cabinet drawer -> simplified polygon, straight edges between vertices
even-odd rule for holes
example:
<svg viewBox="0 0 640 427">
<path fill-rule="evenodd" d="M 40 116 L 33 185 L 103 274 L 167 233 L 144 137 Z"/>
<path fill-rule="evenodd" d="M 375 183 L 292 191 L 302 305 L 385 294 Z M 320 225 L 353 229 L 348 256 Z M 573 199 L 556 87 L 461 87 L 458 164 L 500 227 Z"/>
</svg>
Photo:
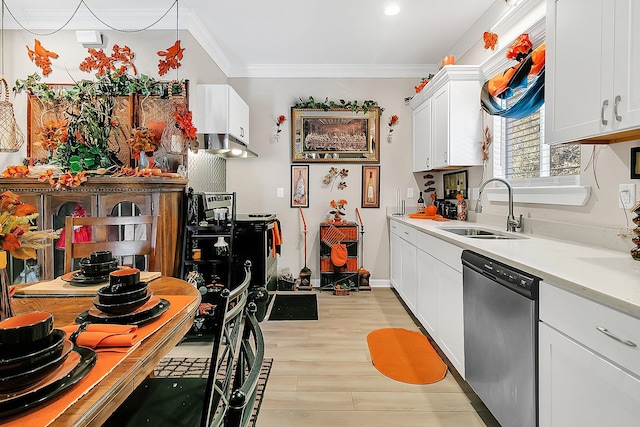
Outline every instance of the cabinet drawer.
<svg viewBox="0 0 640 427">
<path fill-rule="evenodd" d="M 628 315 L 583 297 L 574 294 L 544 282 L 540 285 L 540 320 L 545 323 L 557 329 L 571 338 L 594 350 L 615 363 L 640 376 L 640 330 L 640 319 Z"/>
<path fill-rule="evenodd" d="M 461 256 L 462 252 L 462 248 L 442 240 L 429 234 L 420 232 L 418 235 L 417 242 L 418 248 L 422 250 L 457 271 L 462 272 Z"/>
<path fill-rule="evenodd" d="M 411 227 L 404 224 L 399 224 L 399 235 L 402 239 L 415 246 L 417 243 L 417 236 L 419 233 L 417 230 Z"/>
</svg>

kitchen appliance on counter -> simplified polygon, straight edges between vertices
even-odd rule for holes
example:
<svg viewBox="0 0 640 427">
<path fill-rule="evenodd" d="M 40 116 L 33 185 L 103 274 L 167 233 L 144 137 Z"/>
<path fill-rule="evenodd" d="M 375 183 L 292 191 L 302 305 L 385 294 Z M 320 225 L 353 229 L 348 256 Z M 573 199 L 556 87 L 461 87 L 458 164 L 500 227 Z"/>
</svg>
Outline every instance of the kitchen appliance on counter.
<svg viewBox="0 0 640 427">
<path fill-rule="evenodd" d="M 242 267 L 245 260 L 250 260 L 252 264 L 251 288 L 265 288 L 269 291 L 275 291 L 277 287 L 277 248 L 276 243 L 280 239 L 275 239 L 277 215 L 268 213 L 246 213 L 236 215 L 234 238 L 234 259 L 237 260 L 232 271 L 232 283 L 238 283 L 245 276 Z"/>
<path fill-rule="evenodd" d="M 465 375 L 468 382 L 496 419 L 503 426 L 534 427 L 538 426 L 538 399 L 537 384 L 538 362 L 538 292 L 540 279 L 534 276 L 503 264 L 466 249 L 462 254 L 465 363 Z"/>
</svg>

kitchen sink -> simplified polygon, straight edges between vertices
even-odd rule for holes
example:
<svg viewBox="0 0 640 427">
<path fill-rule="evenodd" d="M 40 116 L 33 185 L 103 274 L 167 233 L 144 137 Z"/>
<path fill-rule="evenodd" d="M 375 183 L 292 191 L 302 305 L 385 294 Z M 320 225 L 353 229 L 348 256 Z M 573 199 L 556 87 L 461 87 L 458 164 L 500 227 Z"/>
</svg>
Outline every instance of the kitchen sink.
<svg viewBox="0 0 640 427">
<path fill-rule="evenodd" d="M 461 236 L 478 239 L 497 240 L 527 239 L 525 237 L 501 232 L 477 227 L 439 227 L 440 230 L 456 234 Z"/>
</svg>

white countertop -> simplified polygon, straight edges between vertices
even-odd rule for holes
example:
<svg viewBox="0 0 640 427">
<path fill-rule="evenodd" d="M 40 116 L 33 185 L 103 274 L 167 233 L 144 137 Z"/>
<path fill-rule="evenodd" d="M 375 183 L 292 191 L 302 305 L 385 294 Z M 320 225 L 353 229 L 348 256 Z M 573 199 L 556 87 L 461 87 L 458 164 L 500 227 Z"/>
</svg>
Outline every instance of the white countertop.
<svg viewBox="0 0 640 427">
<path fill-rule="evenodd" d="M 395 220 L 465 249 L 469 249 L 539 277 L 545 281 L 607 305 L 636 317 L 640 318 L 640 261 L 633 260 L 629 254 L 624 252 L 541 237 L 528 234 L 514 233 L 524 239 L 502 240 L 490 240 L 470 238 L 439 229 L 449 227 L 479 227 L 506 233 L 504 229 L 477 223 L 456 221 L 444 222 L 389 215 L 388 219 Z"/>
</svg>

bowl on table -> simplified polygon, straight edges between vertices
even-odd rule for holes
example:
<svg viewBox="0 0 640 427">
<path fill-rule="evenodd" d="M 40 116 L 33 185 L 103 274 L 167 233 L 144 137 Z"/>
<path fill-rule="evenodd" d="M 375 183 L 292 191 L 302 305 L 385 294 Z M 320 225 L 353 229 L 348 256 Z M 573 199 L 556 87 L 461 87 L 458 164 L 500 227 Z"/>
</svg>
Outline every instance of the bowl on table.
<svg viewBox="0 0 640 427">
<path fill-rule="evenodd" d="M 0 322 L 0 346 L 11 345 L 32 345 L 36 342 L 48 336 L 53 331 L 53 317 L 51 313 L 43 311 L 34 311 L 13 316 Z M 1 346 L 0 351 L 4 353 Z"/>
<path fill-rule="evenodd" d="M 88 277 L 97 276 L 105 276 L 118 268 L 118 260 L 112 257 L 112 251 L 98 251 L 91 253 L 90 257 L 85 257 L 80 260 L 80 266 L 82 274 Z"/>
<path fill-rule="evenodd" d="M 102 304 L 106 305 L 125 304 L 139 299 L 146 295 L 148 286 L 148 282 L 140 282 L 135 285 L 123 287 L 113 287 L 110 285 L 100 288 L 97 292 L 98 301 Z"/>
<path fill-rule="evenodd" d="M 111 287 L 113 292 L 123 291 L 126 287 L 132 287 L 136 285 L 140 282 L 140 270 L 133 268 L 124 268 L 111 272 L 109 275 L 109 286 Z"/>
</svg>

